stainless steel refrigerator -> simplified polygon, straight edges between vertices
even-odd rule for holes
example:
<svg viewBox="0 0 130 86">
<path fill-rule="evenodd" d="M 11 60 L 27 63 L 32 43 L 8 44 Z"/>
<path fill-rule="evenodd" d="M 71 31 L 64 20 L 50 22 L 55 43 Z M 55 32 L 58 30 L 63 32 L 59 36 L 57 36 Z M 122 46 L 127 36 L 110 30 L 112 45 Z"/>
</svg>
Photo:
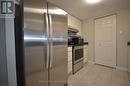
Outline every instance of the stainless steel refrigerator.
<svg viewBox="0 0 130 86">
<path fill-rule="evenodd" d="M 28 86 L 67 86 L 67 77 L 68 79 L 67 70 L 67 14 L 65 11 L 50 3 L 45 0 L 24 0 L 23 5 L 24 10 L 23 13 L 24 18 L 23 19 L 23 52 L 24 56 L 23 62 L 24 70 L 23 72 L 25 76 L 23 79 L 25 79 L 25 85 Z"/>
</svg>

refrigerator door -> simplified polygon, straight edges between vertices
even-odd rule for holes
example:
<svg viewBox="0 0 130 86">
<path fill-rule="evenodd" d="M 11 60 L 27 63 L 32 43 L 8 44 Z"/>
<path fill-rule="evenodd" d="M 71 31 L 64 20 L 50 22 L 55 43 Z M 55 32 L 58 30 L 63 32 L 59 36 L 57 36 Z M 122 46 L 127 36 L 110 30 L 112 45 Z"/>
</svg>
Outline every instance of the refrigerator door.
<svg viewBox="0 0 130 86">
<path fill-rule="evenodd" d="M 47 5 L 45 1 L 46 0 L 24 0 L 24 51 L 25 57 L 24 55 L 25 65 L 25 72 L 26 86 L 48 86 L 48 63 L 47 65 L 48 57 L 47 59 L 48 55 L 48 37 L 47 32 L 48 34 L 48 26 L 47 28 L 48 21 L 48 17 L 46 13 L 47 13 Z"/>
<path fill-rule="evenodd" d="M 49 19 L 50 25 L 49 23 L 50 29 L 50 38 L 51 36 L 50 41 L 51 39 L 50 46 L 50 68 L 49 72 L 50 76 L 49 78 L 50 82 L 50 86 L 66 86 L 68 75 L 67 74 L 67 42 L 68 44 L 67 39 L 67 13 L 61 9 L 56 7 L 56 6 L 50 3 L 48 3 L 48 7 Z"/>
</svg>

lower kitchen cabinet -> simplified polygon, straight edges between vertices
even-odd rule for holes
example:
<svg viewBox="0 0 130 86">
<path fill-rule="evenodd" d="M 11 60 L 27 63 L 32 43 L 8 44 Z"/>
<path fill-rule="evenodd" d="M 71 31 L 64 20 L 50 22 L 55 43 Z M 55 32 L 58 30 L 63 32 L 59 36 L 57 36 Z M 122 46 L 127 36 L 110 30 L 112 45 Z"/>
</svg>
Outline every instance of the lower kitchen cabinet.
<svg viewBox="0 0 130 86">
<path fill-rule="evenodd" d="M 128 71 L 130 74 L 130 46 L 128 46 Z"/>
<path fill-rule="evenodd" d="M 72 74 L 72 62 L 68 62 L 68 74 Z"/>
<path fill-rule="evenodd" d="M 68 74 L 71 74 L 72 72 L 72 47 L 68 47 Z"/>
<path fill-rule="evenodd" d="M 84 45 L 84 63 L 87 63 L 88 61 L 88 45 Z"/>
<path fill-rule="evenodd" d="M 68 47 L 68 74 L 72 74 L 72 47 Z M 87 63 L 88 61 L 88 45 L 84 45 L 84 63 Z"/>
</svg>

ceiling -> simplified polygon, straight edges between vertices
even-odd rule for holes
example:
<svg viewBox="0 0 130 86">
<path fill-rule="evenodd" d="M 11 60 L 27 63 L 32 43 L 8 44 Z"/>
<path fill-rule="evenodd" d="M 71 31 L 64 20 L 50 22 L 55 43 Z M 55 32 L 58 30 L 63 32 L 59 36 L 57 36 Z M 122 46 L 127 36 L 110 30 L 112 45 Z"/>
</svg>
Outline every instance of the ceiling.
<svg viewBox="0 0 130 86">
<path fill-rule="evenodd" d="M 84 1 L 86 0 L 48 0 L 51 2 L 55 4 L 66 11 L 67 12 L 72 15 L 82 20 L 89 18 L 98 16 L 111 13 L 119 10 L 122 9 L 130 7 L 130 0 L 102 0 L 102 2 L 94 4 L 89 4 Z"/>
</svg>

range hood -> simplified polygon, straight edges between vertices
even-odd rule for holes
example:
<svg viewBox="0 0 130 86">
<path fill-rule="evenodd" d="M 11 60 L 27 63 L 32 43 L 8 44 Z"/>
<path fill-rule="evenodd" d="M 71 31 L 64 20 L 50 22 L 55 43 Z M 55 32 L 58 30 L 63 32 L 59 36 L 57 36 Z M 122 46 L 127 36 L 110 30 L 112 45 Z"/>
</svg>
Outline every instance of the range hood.
<svg viewBox="0 0 130 86">
<path fill-rule="evenodd" d="M 68 32 L 74 33 L 78 33 L 80 31 L 70 26 L 68 26 Z"/>
</svg>

